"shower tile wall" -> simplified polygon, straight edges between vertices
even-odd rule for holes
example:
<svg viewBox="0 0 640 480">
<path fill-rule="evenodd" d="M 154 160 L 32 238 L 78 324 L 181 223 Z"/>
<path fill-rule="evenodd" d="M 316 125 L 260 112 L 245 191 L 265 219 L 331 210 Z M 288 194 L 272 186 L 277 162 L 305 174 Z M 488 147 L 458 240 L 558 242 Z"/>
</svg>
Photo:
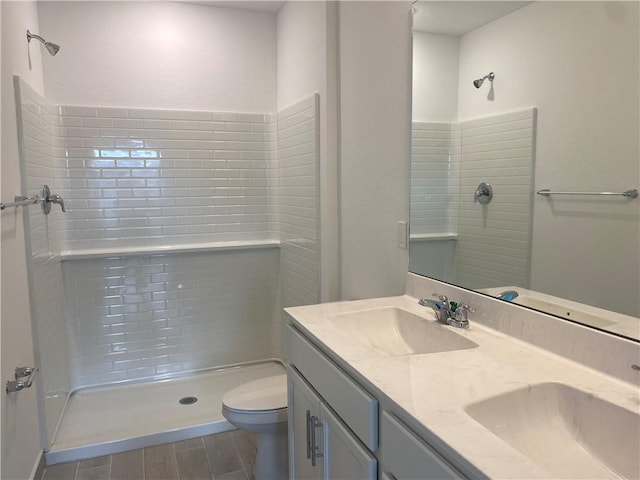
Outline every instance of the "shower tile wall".
<svg viewBox="0 0 640 480">
<path fill-rule="evenodd" d="M 120 257 L 64 261 L 64 276 L 74 345 L 73 362 L 75 374 L 74 385 L 81 386 L 160 375 L 279 356 L 279 346 L 275 324 L 278 293 L 278 248 L 267 249 Z"/>
<path fill-rule="evenodd" d="M 536 109 L 528 110 L 457 123 L 413 123 L 412 136 L 411 199 L 411 240 L 410 271 L 428 272 L 430 276 L 471 288 L 484 288 L 513 285 L 527 286 L 529 282 L 533 175 Z M 486 181 L 494 186 L 494 196 L 490 204 L 484 207 L 473 201 L 473 194 L 478 184 Z M 456 239 L 446 240 L 432 237 L 449 233 L 457 234 Z"/>
<path fill-rule="evenodd" d="M 313 96 L 279 114 L 248 114 L 60 106 L 67 151 L 58 161 L 66 163 L 69 180 L 66 251 L 83 250 L 223 241 L 280 239 L 283 247 L 248 250 L 67 260 L 63 262 L 70 330 L 74 387 L 147 377 L 273 357 L 282 356 L 279 309 L 281 292 L 287 306 L 318 301 L 318 251 L 316 238 L 317 102 Z M 276 127 L 284 162 L 276 162 Z"/>
<path fill-rule="evenodd" d="M 413 122 L 412 128 L 411 186 L 410 191 L 410 271 L 428 272 L 434 277 L 451 282 L 455 282 L 455 238 L 443 238 L 443 235 L 457 235 L 460 167 L 460 129 L 457 123 Z"/>
<path fill-rule="evenodd" d="M 456 279 L 459 284 L 471 288 L 484 288 L 513 285 L 528 286 L 530 279 L 530 254 L 536 109 L 522 111 L 462 122 L 462 151 L 461 188 L 456 270 Z M 478 184 L 484 181 L 491 183 L 494 191 L 493 199 L 486 207 L 473 202 L 473 194 Z"/>
<path fill-rule="evenodd" d="M 281 244 L 280 258 L 281 272 L 282 303 L 284 307 L 312 304 L 319 302 L 319 274 L 318 221 L 318 184 L 319 152 L 317 147 L 318 139 L 318 95 L 314 95 L 278 112 L 278 165 L 273 174 L 275 193 L 275 217 L 277 222 Z"/>
<path fill-rule="evenodd" d="M 24 207 L 30 291 L 34 293 L 30 298 L 35 333 L 39 347 L 38 351 L 48 424 L 48 435 L 52 434 L 69 392 L 72 386 L 68 354 L 69 344 L 69 333 L 65 317 L 62 271 L 58 254 L 62 244 L 64 215 L 56 204 L 49 215 L 44 214 L 40 205 Z M 39 195 L 44 184 L 48 184 L 53 192 L 65 195 L 64 182 L 64 168 L 52 160 L 61 153 L 60 122 L 56 107 L 49 105 L 30 87 L 16 77 L 17 98 L 19 102 L 17 110 L 21 118 L 19 124 L 22 140 L 22 173 L 23 193 L 30 195 Z"/>
<path fill-rule="evenodd" d="M 276 115 L 190 111 L 61 106 L 60 110 L 64 130 L 70 192 L 68 206 L 68 240 L 66 247 L 73 250 L 106 247 L 162 245 L 237 240 L 254 240 L 274 238 L 269 214 L 268 173 L 276 154 Z"/>
<path fill-rule="evenodd" d="M 460 166 L 460 129 L 457 123 L 413 122 L 412 129 L 411 181 L 410 196 L 411 211 L 410 213 L 411 235 L 457 233 Z"/>
<path fill-rule="evenodd" d="M 70 192 L 67 249 L 81 249 L 167 245 L 223 241 L 276 239 L 268 180 L 276 158 L 276 115 L 264 114 L 62 106 L 60 110 L 64 124 Z M 63 262 L 74 341 L 75 386 L 139 378 L 279 356 L 279 340 L 272 335 L 278 302 L 278 249 L 124 257 Z"/>
<path fill-rule="evenodd" d="M 273 357 L 282 355 L 280 306 L 316 302 L 319 296 L 317 228 L 317 96 L 310 97 L 276 115 L 64 106 L 48 106 L 24 83 L 21 93 L 28 191 L 34 193 L 46 182 L 66 198 L 67 214 L 62 214 L 56 205 L 47 218 L 35 206 L 30 220 L 37 320 L 44 381 L 64 399 L 68 391 L 77 387 L 147 377 Z M 60 252 L 145 246 L 224 241 L 281 239 L 282 249 L 271 246 L 244 250 L 66 259 L 60 263 Z M 277 162 L 277 139 L 282 151 L 282 163 Z M 58 414 L 47 415 L 55 424 Z"/>
</svg>

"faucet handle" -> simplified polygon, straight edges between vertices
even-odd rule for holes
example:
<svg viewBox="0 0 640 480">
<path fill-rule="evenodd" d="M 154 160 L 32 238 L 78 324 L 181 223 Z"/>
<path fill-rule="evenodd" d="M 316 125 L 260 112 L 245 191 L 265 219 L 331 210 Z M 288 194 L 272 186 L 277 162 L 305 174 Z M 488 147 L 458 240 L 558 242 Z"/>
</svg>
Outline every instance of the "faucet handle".
<svg viewBox="0 0 640 480">
<path fill-rule="evenodd" d="M 448 297 L 444 295 L 436 293 L 433 293 L 432 295 L 433 297 L 437 297 L 444 305 L 447 308 L 449 308 L 449 304 Z"/>
<path fill-rule="evenodd" d="M 456 311 L 459 309 L 463 309 L 462 310 L 467 312 L 474 313 L 476 312 L 476 309 L 473 307 L 467 304 L 463 303 L 459 303 Z"/>
<path fill-rule="evenodd" d="M 469 328 L 468 312 L 474 313 L 476 309 L 464 303 L 459 303 L 456 307 L 453 317 L 449 324 L 461 328 Z"/>
</svg>

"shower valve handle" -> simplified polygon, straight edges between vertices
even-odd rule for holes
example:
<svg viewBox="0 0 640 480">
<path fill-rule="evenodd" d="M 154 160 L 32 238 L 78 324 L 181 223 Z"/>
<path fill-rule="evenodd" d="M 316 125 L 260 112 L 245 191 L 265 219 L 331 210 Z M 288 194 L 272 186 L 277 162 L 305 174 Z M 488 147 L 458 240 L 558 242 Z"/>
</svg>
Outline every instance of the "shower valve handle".
<svg viewBox="0 0 640 480">
<path fill-rule="evenodd" d="M 43 211 L 45 214 L 49 214 L 51 210 L 51 204 L 55 203 L 56 204 L 60 205 L 63 212 L 66 212 L 64 199 L 58 194 L 52 194 L 48 185 L 43 185 L 42 192 L 40 200 L 42 203 Z"/>
<path fill-rule="evenodd" d="M 64 200 L 61 196 L 57 194 L 53 194 L 52 196 L 51 194 L 48 200 L 49 202 L 59 204 L 61 207 L 62 212 L 66 212 L 65 207 Z"/>
</svg>

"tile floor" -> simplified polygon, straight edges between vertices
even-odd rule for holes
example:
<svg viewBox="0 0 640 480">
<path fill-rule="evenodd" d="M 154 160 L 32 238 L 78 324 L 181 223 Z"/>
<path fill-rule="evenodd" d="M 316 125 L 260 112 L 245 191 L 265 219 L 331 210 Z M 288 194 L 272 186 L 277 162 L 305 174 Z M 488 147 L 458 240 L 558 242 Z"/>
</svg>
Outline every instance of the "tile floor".
<svg viewBox="0 0 640 480">
<path fill-rule="evenodd" d="M 250 480 L 255 449 L 253 437 L 245 432 L 235 430 L 222 433 L 115 454 L 74 462 L 63 463 L 45 467 L 42 477 L 36 480 L 207 480 Z"/>
</svg>

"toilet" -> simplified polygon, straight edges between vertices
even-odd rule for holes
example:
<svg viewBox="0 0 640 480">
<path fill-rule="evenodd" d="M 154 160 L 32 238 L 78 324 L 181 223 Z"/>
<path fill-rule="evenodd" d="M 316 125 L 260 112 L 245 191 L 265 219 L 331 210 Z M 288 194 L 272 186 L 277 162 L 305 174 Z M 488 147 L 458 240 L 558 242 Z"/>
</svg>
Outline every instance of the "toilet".
<svg viewBox="0 0 640 480">
<path fill-rule="evenodd" d="M 229 391 L 223 396 L 222 414 L 231 424 L 240 429 L 256 435 L 256 456 L 253 474 L 256 480 L 271 479 L 285 479 L 289 477 L 288 473 L 287 378 L 286 374 L 282 374 L 251 381 Z"/>
</svg>

